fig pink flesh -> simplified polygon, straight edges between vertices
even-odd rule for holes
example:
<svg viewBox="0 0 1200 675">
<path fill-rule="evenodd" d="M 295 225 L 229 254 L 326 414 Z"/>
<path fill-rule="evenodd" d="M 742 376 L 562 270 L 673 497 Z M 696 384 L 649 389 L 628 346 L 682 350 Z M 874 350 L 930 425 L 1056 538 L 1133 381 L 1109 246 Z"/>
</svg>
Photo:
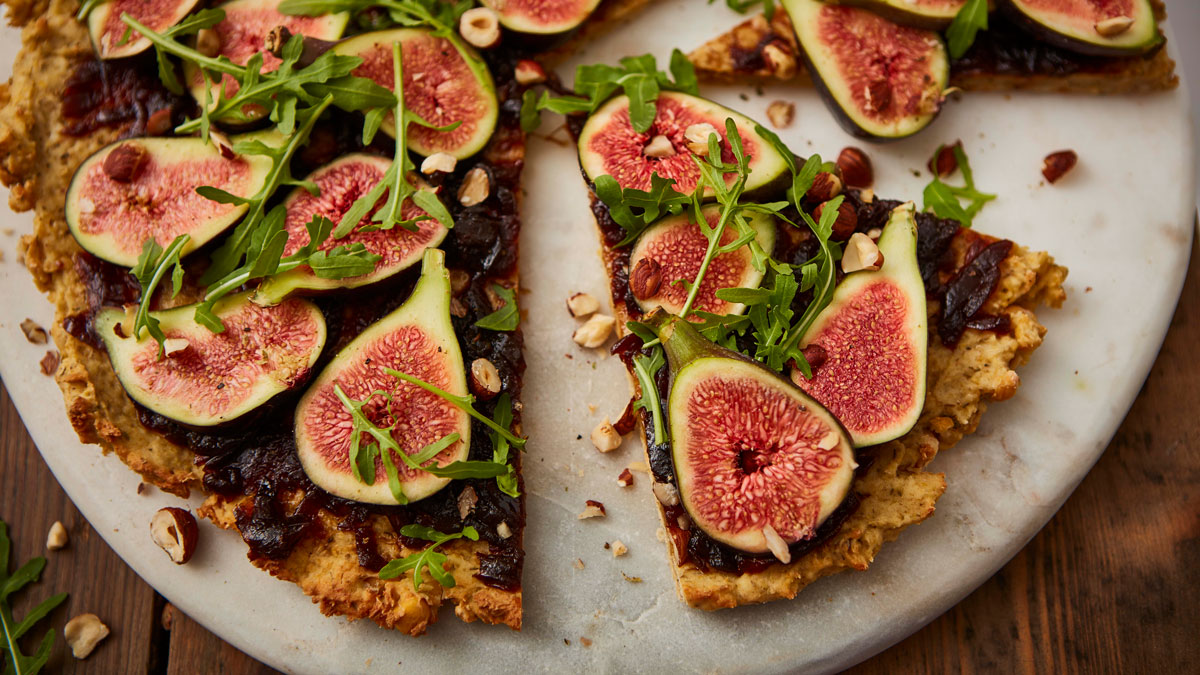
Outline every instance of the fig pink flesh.
<svg viewBox="0 0 1200 675">
<path fill-rule="evenodd" d="M 374 188 L 383 177 L 385 170 L 379 164 L 363 161 L 340 162 L 312 178 L 320 189 L 320 195 L 314 196 L 302 189 L 297 192 L 297 196 L 288 202 L 285 227 L 290 235 L 283 255 L 291 255 L 310 241 L 306 227 L 315 215 L 324 216 L 336 224 L 357 199 Z M 338 246 L 362 243 L 369 251 L 383 257 L 376 264 L 377 271 L 411 258 L 416 250 L 424 250 L 445 228 L 434 219 L 416 222 L 418 230 L 413 232 L 398 226 L 386 231 L 354 232 L 340 239 L 329 238 L 320 246 L 321 250 L 329 250 Z M 422 216 L 425 212 L 408 201 L 404 204 L 402 215 L 406 220 Z M 360 224 L 365 226 L 371 222 L 369 213 Z"/>
<path fill-rule="evenodd" d="M 817 527 L 821 506 L 820 493 L 843 465 L 843 453 L 837 446 L 827 450 L 820 448 L 821 441 L 834 430 L 821 419 L 803 410 L 794 398 L 750 378 L 706 377 L 690 391 L 686 404 L 689 421 L 686 452 L 687 470 L 693 475 L 688 507 L 697 511 L 693 515 L 719 531 L 732 535 L 770 525 L 789 543 L 810 537 Z"/>
<path fill-rule="evenodd" d="M 144 388 L 156 397 L 188 403 L 197 414 L 217 417 L 236 407 L 252 394 L 256 382 L 265 374 L 290 386 L 307 376 L 310 352 L 320 347 L 320 329 L 307 304 L 296 300 L 289 300 L 270 308 L 246 302 L 238 313 L 221 318 L 227 329 L 222 333 L 165 331 L 167 339 L 180 338 L 189 341 L 187 348 L 162 359 L 158 358 L 159 343 L 149 340 L 131 360 L 131 368 Z"/>
<path fill-rule="evenodd" d="M 1093 22 L 1120 16 L 1133 16 L 1134 8 L 1134 0 L 1022 0 L 1022 4 L 1031 9 L 1053 13 L 1059 13 L 1071 17 L 1088 17 Z"/>
<path fill-rule="evenodd" d="M 108 14 L 104 22 L 104 26 L 100 39 L 101 45 L 106 47 L 106 51 L 116 49 L 128 26 L 121 19 L 122 14 L 127 13 L 151 30 L 160 33 L 173 25 L 178 17 L 178 4 L 167 0 L 109 0 Z M 143 37 L 137 32 L 132 32 L 129 39 L 129 44 Z"/>
<path fill-rule="evenodd" d="M 216 186 L 235 194 L 244 194 L 251 176 L 250 165 L 243 159 L 212 158 L 175 164 L 164 164 L 151 154 L 144 170 L 131 183 L 119 183 L 108 178 L 103 171 L 103 162 L 95 162 L 88 169 L 84 179 L 79 220 L 80 231 L 86 234 L 110 233 L 122 251 L 138 255 L 146 238 L 152 237 L 165 248 L 177 236 L 191 230 L 195 225 L 229 213 L 236 206 L 215 202 L 200 195 L 194 190 L 198 184 Z"/>
<path fill-rule="evenodd" d="M 929 32 L 899 25 L 866 10 L 845 6 L 828 5 L 820 8 L 818 34 L 836 60 L 838 72 L 852 96 L 857 110 L 870 119 L 883 122 L 920 112 L 926 104 L 929 40 L 934 39 Z M 890 102 L 883 105 L 871 100 L 870 89 L 886 83 Z"/>
<path fill-rule="evenodd" d="M 824 347 L 827 359 L 816 369 L 812 380 L 798 379 L 799 386 L 833 413 L 853 435 L 868 436 L 887 428 L 913 408 L 913 397 L 919 388 L 913 377 L 919 371 L 916 361 L 919 356 L 910 340 L 906 318 L 910 312 L 909 301 L 902 289 L 885 278 L 865 287 L 815 335 L 807 342 Z"/>
<path fill-rule="evenodd" d="M 412 375 L 445 390 L 451 387 L 445 356 L 438 347 L 438 341 L 417 325 L 404 325 L 388 333 L 357 354 L 355 363 L 343 369 L 334 382 L 328 382 L 311 394 L 302 422 L 303 430 L 329 469 L 350 473 L 348 454 L 351 442 L 352 419 L 350 413 L 335 395 L 335 381 L 350 398 L 359 401 L 372 397 L 364 410 L 373 423 L 381 427 L 396 424 L 391 434 L 406 454 L 414 454 L 427 445 L 457 431 L 465 413 L 438 396 L 386 374 L 382 369 L 390 368 Z M 462 447 L 459 440 L 430 461 L 442 465 L 449 463 Z M 408 467 L 394 458 L 402 479 L 410 479 L 424 474 Z M 392 397 L 390 408 L 385 397 L 371 394 L 376 390 L 387 391 Z M 377 476 L 384 477 L 382 461 L 376 460 Z"/>
<path fill-rule="evenodd" d="M 588 149 L 604 158 L 603 172 L 612 175 L 623 188 L 650 189 L 652 173 L 676 179 L 675 190 L 690 194 L 699 181 L 699 170 L 695 165 L 684 134 L 688 126 L 707 122 L 719 131 L 722 143 L 722 161 L 732 163 L 734 158 L 727 142 L 724 118 L 717 115 L 705 115 L 667 96 L 658 98 L 656 118 L 647 133 L 637 133 L 632 127 L 627 107 L 615 112 L 606 126 L 596 132 L 588 143 Z M 658 158 L 644 156 L 643 150 L 653 137 L 662 134 L 669 139 L 676 152 L 674 156 Z M 757 144 L 755 140 L 743 134 L 741 138 L 744 150 L 752 165 L 757 152 Z M 727 182 L 733 182 L 735 174 L 727 174 Z"/>
<path fill-rule="evenodd" d="M 670 306 L 683 307 L 688 292 L 681 284 L 673 283 L 679 280 L 693 281 L 700 268 L 708 243 L 696 223 L 681 221 L 676 225 L 655 234 L 642 250 L 645 258 L 653 260 L 662 266 L 662 280 L 657 293 L 651 298 Z M 718 289 L 740 286 L 749 260 L 740 250 L 721 254 L 712 261 L 701 284 L 693 309 L 720 314 L 727 314 L 730 303 L 715 297 Z M 734 228 L 728 226 L 721 243 L 726 244 L 737 238 Z M 705 214 L 710 226 L 716 226 L 719 214 L 714 211 Z M 692 315 L 690 320 L 701 321 L 700 317 Z"/>
<path fill-rule="evenodd" d="M 479 83 L 463 57 L 447 39 L 419 34 L 402 42 L 402 63 L 404 75 L 404 94 L 406 106 L 434 126 L 445 126 L 461 121 L 462 125 L 451 131 L 442 132 L 412 124 L 408 130 L 409 142 L 430 152 L 455 150 L 466 139 L 474 136 L 480 120 L 489 115 L 488 97 L 479 96 Z M 357 54 L 365 62 L 354 71 L 355 75 L 372 79 L 390 90 L 394 89 L 393 59 L 391 44 L 376 44 Z"/>
<path fill-rule="evenodd" d="M 502 8 L 505 15 L 512 17 L 519 17 L 540 24 L 558 24 L 579 17 L 593 3 L 588 0 L 506 0 L 501 3 L 493 3 L 498 7 Z"/>
</svg>

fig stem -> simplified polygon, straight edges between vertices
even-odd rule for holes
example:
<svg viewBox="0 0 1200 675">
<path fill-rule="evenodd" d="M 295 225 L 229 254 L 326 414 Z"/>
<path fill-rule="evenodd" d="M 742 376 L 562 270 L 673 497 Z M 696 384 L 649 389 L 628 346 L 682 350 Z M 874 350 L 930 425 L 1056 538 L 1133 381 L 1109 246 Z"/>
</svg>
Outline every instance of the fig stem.
<svg viewBox="0 0 1200 675">
<path fill-rule="evenodd" d="M 495 431 L 515 446 L 519 448 L 524 448 L 527 439 L 518 437 L 474 409 L 473 404 L 475 398 L 473 395 L 457 396 L 443 390 L 434 385 L 411 375 L 389 368 L 384 368 L 385 373 L 433 393 L 452 403 L 476 419 Z"/>
</svg>

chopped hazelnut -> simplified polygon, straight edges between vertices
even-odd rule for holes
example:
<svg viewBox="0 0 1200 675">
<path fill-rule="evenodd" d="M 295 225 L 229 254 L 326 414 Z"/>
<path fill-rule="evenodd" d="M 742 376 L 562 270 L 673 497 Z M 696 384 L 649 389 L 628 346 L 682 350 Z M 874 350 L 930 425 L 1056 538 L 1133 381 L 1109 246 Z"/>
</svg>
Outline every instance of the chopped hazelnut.
<svg viewBox="0 0 1200 675">
<path fill-rule="evenodd" d="M 844 241 L 852 236 L 858 224 L 858 216 L 856 208 L 849 202 L 844 201 L 837 207 L 837 214 L 831 227 L 831 238 L 837 241 Z M 825 206 L 830 202 L 823 202 L 817 206 L 813 213 L 814 219 L 820 222 Z"/>
<path fill-rule="evenodd" d="M 449 173 L 454 171 L 458 162 L 455 157 L 444 152 L 437 152 L 428 156 L 422 161 L 420 169 L 421 173 L 428 175 L 432 174 L 436 172 Z"/>
<path fill-rule="evenodd" d="M 596 312 L 600 309 L 600 303 L 595 297 L 587 293 L 579 292 L 571 295 L 567 300 L 567 307 L 572 317 L 577 318 L 583 318 Z"/>
<path fill-rule="evenodd" d="M 1065 150 L 1052 153 L 1044 158 L 1044 162 L 1042 171 L 1043 175 L 1048 182 L 1052 184 L 1056 183 L 1076 166 L 1078 159 L 1077 154 L 1072 150 Z"/>
<path fill-rule="evenodd" d="M 170 356 L 176 353 L 186 350 L 191 345 L 186 339 L 180 338 L 168 338 L 163 341 L 163 352 L 165 356 Z"/>
<path fill-rule="evenodd" d="M 764 46 L 761 53 L 764 63 L 770 68 L 772 75 L 780 79 L 789 79 L 794 76 L 797 70 L 796 58 L 791 49 L 787 44 L 778 39 Z"/>
<path fill-rule="evenodd" d="M 63 630 L 64 637 L 75 658 L 81 660 L 87 658 L 99 643 L 109 635 L 109 629 L 95 614 L 87 613 L 75 617 L 68 621 Z"/>
<path fill-rule="evenodd" d="M 842 260 L 842 270 L 847 274 L 863 270 L 875 271 L 881 268 L 884 258 L 877 245 L 871 238 L 864 234 L 856 232 L 850 238 L 846 245 Z"/>
<path fill-rule="evenodd" d="M 652 259 L 647 257 L 638 261 L 629 274 L 628 282 L 632 293 L 637 298 L 643 300 L 654 296 L 659 289 L 662 279 L 662 264 Z"/>
<path fill-rule="evenodd" d="M 457 507 L 461 519 L 465 520 L 475 506 L 478 501 L 478 497 L 476 492 L 472 486 L 467 485 L 460 493 L 457 499 Z"/>
<path fill-rule="evenodd" d="M 47 333 L 42 327 L 31 319 L 27 318 L 20 323 L 20 327 L 28 341 L 34 344 L 45 344 L 47 341 Z"/>
<path fill-rule="evenodd" d="M 486 171 L 481 167 L 474 167 L 466 173 L 458 191 L 457 196 L 461 204 L 468 207 L 482 203 L 490 194 L 490 180 Z"/>
<path fill-rule="evenodd" d="M 507 539 L 511 537 L 513 533 L 510 527 L 507 522 L 501 522 L 496 529 L 497 535 L 503 539 Z"/>
<path fill-rule="evenodd" d="M 217 31 L 211 28 L 200 29 L 196 35 L 196 42 L 195 46 L 196 50 L 205 56 L 211 58 L 215 57 L 220 53 L 221 47 L 221 39 Z"/>
<path fill-rule="evenodd" d="M 611 543 L 611 549 L 614 557 L 619 557 L 625 555 L 628 551 L 628 547 L 619 540 L 617 540 Z"/>
<path fill-rule="evenodd" d="M 124 183 L 129 183 L 137 179 L 144 170 L 149 161 L 149 153 L 140 143 L 130 142 L 125 142 L 115 148 L 108 153 L 102 163 L 102 169 L 105 175 L 115 182 Z"/>
<path fill-rule="evenodd" d="M 573 338 L 576 343 L 587 348 L 597 348 L 602 346 L 607 340 L 611 334 L 615 325 L 615 321 L 613 317 L 601 314 L 594 314 L 581 326 L 574 332 Z"/>
<path fill-rule="evenodd" d="M 629 487 L 633 485 L 634 481 L 633 475 L 629 469 L 625 468 L 618 477 L 617 480 L 618 485 L 622 487 Z"/>
<path fill-rule="evenodd" d="M 601 502 L 593 500 L 586 500 L 585 509 L 576 517 L 579 519 L 586 519 L 603 517 L 607 514 L 604 506 Z"/>
<path fill-rule="evenodd" d="M 466 41 L 477 48 L 486 49 L 496 46 L 500 40 L 501 34 L 498 16 L 494 10 L 486 7 L 477 7 L 463 12 L 459 24 L 459 32 Z"/>
<path fill-rule="evenodd" d="M 1116 16 L 1097 22 L 1094 26 L 1097 33 L 1105 37 L 1114 37 L 1128 31 L 1134 23 L 1134 19 L 1128 16 Z"/>
<path fill-rule="evenodd" d="M 49 376 L 54 375 L 58 368 L 61 360 L 59 353 L 54 350 L 48 350 L 40 362 L 40 369 L 43 374 Z"/>
<path fill-rule="evenodd" d="M 198 536 L 198 530 L 195 518 L 189 511 L 176 507 L 165 507 L 156 512 L 150 524 L 152 540 L 166 552 L 175 564 L 186 564 L 195 552 Z"/>
<path fill-rule="evenodd" d="M 763 526 L 762 531 L 766 540 L 767 547 L 780 562 L 786 564 L 791 561 L 791 557 L 790 550 L 787 544 L 771 525 L 768 524 Z"/>
<path fill-rule="evenodd" d="M 494 364 L 485 358 L 477 358 L 471 363 L 470 380 L 471 389 L 480 399 L 489 400 L 501 391 L 502 383 L 498 370 Z"/>
<path fill-rule="evenodd" d="M 780 100 L 776 100 L 769 104 L 766 112 L 768 119 L 773 126 L 780 129 L 789 127 L 793 123 L 795 112 L 795 106 L 793 103 Z"/>
<path fill-rule="evenodd" d="M 60 521 L 55 521 L 52 525 L 48 533 L 46 545 L 47 549 L 53 551 L 60 550 L 66 546 L 68 542 L 68 533 L 66 529 Z"/>
<path fill-rule="evenodd" d="M 652 491 L 658 500 L 665 506 L 674 506 L 680 504 L 680 498 L 678 490 L 673 484 L 655 481 L 652 486 Z"/>
<path fill-rule="evenodd" d="M 843 183 L 835 174 L 827 172 L 820 172 L 815 176 L 811 186 L 805 195 L 805 198 L 817 202 L 826 202 L 836 197 L 841 194 L 843 187 Z"/>
<path fill-rule="evenodd" d="M 711 123 L 698 123 L 691 125 L 685 129 L 684 135 L 689 144 L 689 150 L 696 154 L 704 156 L 708 154 L 708 139 L 715 134 L 718 136 L 718 144 L 721 138 L 716 128 Z"/>
<path fill-rule="evenodd" d="M 663 158 L 673 156 L 677 154 L 669 138 L 664 135 L 660 134 L 652 137 L 650 141 L 644 146 L 643 151 L 644 156 L 655 158 Z"/>
<path fill-rule="evenodd" d="M 585 563 L 579 557 L 574 561 L 573 566 L 578 570 L 583 570 L 585 567 Z"/>
<path fill-rule="evenodd" d="M 516 64 L 514 70 L 514 77 L 518 84 L 527 85 L 542 83 L 546 81 L 546 74 L 544 69 L 539 62 L 528 59 L 521 59 Z"/>
<path fill-rule="evenodd" d="M 621 444 L 622 440 L 621 436 L 615 429 L 609 419 L 606 416 L 601 423 L 595 427 L 591 433 L 591 441 L 598 451 L 605 453 L 610 452 L 618 448 Z"/>
</svg>

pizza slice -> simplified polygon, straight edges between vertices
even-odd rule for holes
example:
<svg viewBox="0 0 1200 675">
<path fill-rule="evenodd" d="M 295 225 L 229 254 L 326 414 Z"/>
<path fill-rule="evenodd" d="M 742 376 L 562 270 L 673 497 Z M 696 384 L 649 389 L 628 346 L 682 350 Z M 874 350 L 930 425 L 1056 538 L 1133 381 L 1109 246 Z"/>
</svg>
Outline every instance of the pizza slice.
<svg viewBox="0 0 1200 675">
<path fill-rule="evenodd" d="M 988 402 L 1010 398 L 1020 382 L 1016 371 L 1042 342 L 1045 331 L 1033 311 L 1038 305 L 1060 306 L 1066 272 L 1050 256 L 967 228 L 960 222 L 873 195 L 868 157 L 850 149 L 835 163 L 795 156 L 775 135 L 751 119 L 701 97 L 683 54 L 675 52 L 669 73 L 658 71 L 651 57 L 624 60 L 621 68 L 579 69 L 574 96 L 527 98 L 527 108 L 566 112 L 590 190 L 621 337 L 611 350 L 626 363 L 636 395 L 618 429 L 640 425 L 679 596 L 689 605 L 710 610 L 791 597 L 814 579 L 846 569 L 866 569 L 884 542 L 931 515 L 947 483 L 925 467 L 935 456 L 975 430 Z M 959 217 L 967 220 L 988 198 L 974 189 L 966 155 L 951 149 L 980 205 L 962 207 Z M 640 74 L 657 82 L 657 94 L 636 83 Z"/>
</svg>

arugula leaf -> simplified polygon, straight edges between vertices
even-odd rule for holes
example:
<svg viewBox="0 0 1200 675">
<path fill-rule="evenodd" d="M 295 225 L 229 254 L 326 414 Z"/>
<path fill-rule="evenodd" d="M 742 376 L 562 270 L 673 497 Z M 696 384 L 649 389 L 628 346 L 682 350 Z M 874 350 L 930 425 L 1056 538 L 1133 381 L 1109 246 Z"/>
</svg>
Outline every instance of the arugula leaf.
<svg viewBox="0 0 1200 675">
<path fill-rule="evenodd" d="M 657 173 L 651 173 L 651 190 L 645 191 L 634 188 L 622 188 L 613 176 L 605 174 L 597 177 L 593 184 L 596 195 L 609 209 L 610 217 L 626 231 L 626 236 L 617 246 L 624 246 L 634 241 L 651 223 L 668 214 L 677 215 L 691 202 L 692 197 L 674 190 L 675 179 L 663 177 Z"/>
<path fill-rule="evenodd" d="M 172 291 L 172 298 L 178 294 L 182 285 L 183 271 L 181 260 L 182 252 L 190 240 L 190 235 L 184 234 L 175 238 L 164 251 L 153 237 L 146 240 L 136 266 L 130 270 L 141 286 L 141 293 L 132 331 L 134 339 L 141 339 L 143 329 L 159 343 L 158 359 L 164 356 L 163 344 L 166 338 L 159 325 L 159 321 L 150 314 L 150 306 L 158 286 L 167 272 L 171 269 Z"/>
<path fill-rule="evenodd" d="M 478 320 L 474 325 L 488 330 L 503 331 L 514 331 L 519 324 L 520 318 L 514 291 L 497 284 L 493 284 L 493 289 L 500 298 L 504 301 L 504 305 L 497 310 Z"/>
<path fill-rule="evenodd" d="M 946 184 L 936 175 L 923 191 L 924 209 L 932 211 L 939 217 L 958 221 L 965 228 L 972 227 L 974 218 L 987 203 L 995 199 L 997 195 L 981 192 L 976 188 L 972 169 L 964 150 L 960 145 L 955 145 L 952 149 L 965 184 L 961 187 Z M 939 146 L 933 157 L 939 156 L 945 146 Z M 960 200 L 969 201 L 965 208 Z"/>
<path fill-rule="evenodd" d="M 666 442 L 668 437 L 658 390 L 655 380 L 655 375 L 666 363 L 663 349 L 660 344 L 651 347 L 649 356 L 641 354 L 634 357 L 633 362 L 635 375 L 638 381 L 641 394 L 634 404 L 634 409 L 648 410 L 652 417 L 654 428 L 654 445 L 660 445 Z"/>
<path fill-rule="evenodd" d="M 435 394 L 458 407 L 487 426 L 514 446 L 523 449 L 527 440 L 516 436 L 508 429 L 483 415 L 473 408 L 473 403 L 476 398 L 472 395 L 459 396 L 451 394 L 417 377 L 389 368 L 383 368 L 386 373 Z"/>
<path fill-rule="evenodd" d="M 21 651 L 17 641 L 67 598 L 67 593 L 55 594 L 39 603 L 19 622 L 15 620 L 9 600 L 11 596 L 29 584 L 37 581 L 46 564 L 45 557 L 36 557 L 13 572 L 9 573 L 9 561 L 11 545 L 6 523 L 0 520 L 0 629 L 3 633 L 3 640 L 0 644 L 0 653 L 3 657 L 3 673 L 18 675 L 36 675 L 47 664 L 55 638 L 55 631 L 51 630 L 45 634 L 33 655 L 25 655 Z"/>
<path fill-rule="evenodd" d="M 967 0 L 966 4 L 959 10 L 946 32 L 950 56 L 954 59 L 961 58 L 973 44 L 978 31 L 988 29 L 988 0 Z"/>
<path fill-rule="evenodd" d="M 772 20 L 776 8 L 773 0 L 725 0 L 728 7 L 732 10 L 741 14 L 745 14 L 755 7 L 761 4 L 763 9 L 763 13 L 768 21 Z M 708 0 L 708 4 L 712 4 L 715 0 Z"/>
<path fill-rule="evenodd" d="M 455 579 L 444 567 L 447 557 L 436 549 L 447 542 L 457 539 L 464 538 L 477 542 L 479 538 L 478 532 L 473 527 L 467 526 L 460 533 L 444 534 L 431 528 L 415 524 L 404 525 L 399 531 L 402 536 L 429 541 L 433 543 L 423 550 L 389 562 L 379 571 L 379 577 L 386 580 L 393 579 L 402 575 L 409 570 L 413 571 L 413 589 L 419 592 L 420 585 L 424 583 L 423 570 L 427 570 L 434 579 L 441 585 L 448 588 L 455 586 Z"/>
<path fill-rule="evenodd" d="M 507 466 L 508 472 L 496 477 L 498 488 L 504 493 L 515 498 L 520 496 L 515 468 L 508 463 L 508 457 L 510 445 L 507 439 L 492 430 L 489 434 L 492 441 L 493 449 L 493 462 L 499 465 Z M 508 393 L 503 393 L 496 399 L 495 410 L 493 420 L 500 428 L 511 429 L 513 418 L 513 412 L 511 399 Z"/>
</svg>

